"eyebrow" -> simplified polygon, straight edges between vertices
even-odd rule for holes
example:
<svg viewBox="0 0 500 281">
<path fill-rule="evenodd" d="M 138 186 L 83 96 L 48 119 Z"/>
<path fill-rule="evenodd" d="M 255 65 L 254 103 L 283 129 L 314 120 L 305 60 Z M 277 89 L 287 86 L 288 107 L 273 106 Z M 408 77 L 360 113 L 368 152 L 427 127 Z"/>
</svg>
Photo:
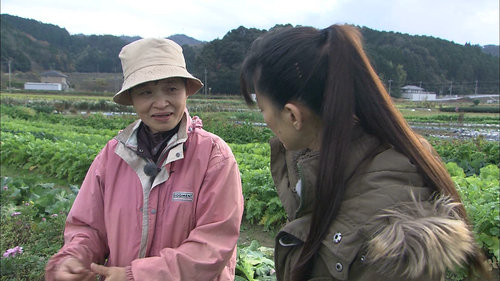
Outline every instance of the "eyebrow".
<svg viewBox="0 0 500 281">
<path fill-rule="evenodd" d="M 169 79 L 165 80 L 160 80 L 154 81 L 156 85 L 157 84 L 161 82 L 163 84 L 171 84 L 182 83 L 182 80 L 176 80 L 178 79 L 174 80 Z"/>
</svg>

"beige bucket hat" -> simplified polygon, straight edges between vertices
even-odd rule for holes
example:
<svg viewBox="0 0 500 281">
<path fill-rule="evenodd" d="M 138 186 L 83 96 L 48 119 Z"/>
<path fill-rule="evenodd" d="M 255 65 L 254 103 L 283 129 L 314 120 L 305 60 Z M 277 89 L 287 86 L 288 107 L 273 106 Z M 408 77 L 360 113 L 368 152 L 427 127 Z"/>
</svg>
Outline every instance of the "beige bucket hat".
<svg viewBox="0 0 500 281">
<path fill-rule="evenodd" d="M 123 47 L 119 55 L 121 60 L 124 77 L 124 81 L 121 90 L 114 95 L 113 99 L 116 103 L 124 105 L 132 105 L 132 101 L 128 90 L 142 83 L 173 77 L 187 78 L 186 89 L 187 96 L 194 94 L 203 87 L 203 83 L 192 75 L 187 71 L 182 48 L 172 40 L 160 38 L 145 38 L 133 42 Z"/>
</svg>

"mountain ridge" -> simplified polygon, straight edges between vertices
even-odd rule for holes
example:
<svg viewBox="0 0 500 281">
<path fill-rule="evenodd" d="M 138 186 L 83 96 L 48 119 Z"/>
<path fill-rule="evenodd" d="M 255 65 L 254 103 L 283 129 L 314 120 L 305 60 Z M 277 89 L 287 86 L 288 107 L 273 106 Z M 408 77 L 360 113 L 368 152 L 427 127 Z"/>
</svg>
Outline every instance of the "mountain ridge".
<svg viewBox="0 0 500 281">
<path fill-rule="evenodd" d="M 385 83 L 391 81 L 397 92 L 397 87 L 407 83 L 422 84 L 426 90 L 443 93 L 452 81 L 455 89 L 466 92 L 473 91 L 475 83 L 479 82 L 480 87 L 490 87 L 489 91 L 498 92 L 498 79 L 499 65 L 497 45 L 480 46 L 468 44 L 462 45 L 442 39 L 429 36 L 413 35 L 390 31 L 379 31 L 364 27 L 358 27 L 365 41 L 365 48 L 377 72 Z M 139 36 L 89 35 L 80 34 L 70 35 L 67 29 L 51 24 L 1 13 L 1 50 L 2 72 L 7 72 L 10 60 L 11 72 L 40 72 L 53 69 L 63 72 L 100 73 L 121 73 L 121 64 L 117 55 L 123 46 L 140 38 Z M 229 31 L 222 39 L 215 39 L 209 42 L 201 41 L 183 34 L 176 34 L 166 37 L 182 45 L 188 70 L 197 77 L 207 77 L 212 91 L 222 93 L 237 93 L 239 89 L 239 67 L 252 42 L 268 30 L 240 27 Z M 279 24 L 272 28 L 291 26 Z M 497 84 L 484 85 L 492 81 Z"/>
</svg>

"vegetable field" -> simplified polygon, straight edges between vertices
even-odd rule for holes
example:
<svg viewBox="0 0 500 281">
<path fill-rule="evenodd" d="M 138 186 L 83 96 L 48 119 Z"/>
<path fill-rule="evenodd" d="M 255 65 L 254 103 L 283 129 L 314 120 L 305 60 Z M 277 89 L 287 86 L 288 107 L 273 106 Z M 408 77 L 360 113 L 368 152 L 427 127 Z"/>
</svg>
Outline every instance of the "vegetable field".
<svg viewBox="0 0 500 281">
<path fill-rule="evenodd" d="M 131 108 L 116 106 L 105 96 L 84 97 L 28 94 L 1 94 L 1 133 L 0 137 L 2 174 L 0 186 L 1 198 L 1 242 L 0 246 L 3 256 L 0 260 L 1 280 L 43 280 L 43 270 L 48 258 L 62 246 L 64 221 L 89 166 L 100 149 L 123 128 L 136 119 Z M 205 97 L 201 96 L 187 100 L 190 114 L 202 117 L 205 129 L 219 135 L 228 142 L 236 157 L 241 173 L 245 203 L 244 218 L 246 225 L 258 227 L 271 236 L 287 220 L 273 185 L 269 168 L 269 147 L 266 141 L 273 135 L 263 124 L 262 118 L 256 109 L 249 109 L 239 97 Z M 482 245 L 492 270 L 498 269 L 499 247 L 499 148 L 497 140 L 491 140 L 483 134 L 466 137 L 452 134 L 438 134 L 423 129 L 422 134 L 431 142 L 445 162 L 463 198 L 465 206 L 474 225 L 477 241 Z M 252 243 L 240 242 L 238 249 L 237 280 L 275 280 L 272 247 L 254 239 Z M 498 129 L 498 113 L 466 115 L 457 123 L 458 113 L 439 112 L 435 109 L 421 113 L 408 110 L 412 105 L 398 105 L 411 125 L 417 127 L 423 124 L 453 124 Z M 449 280 L 465 280 L 461 270 L 449 275 Z"/>
</svg>

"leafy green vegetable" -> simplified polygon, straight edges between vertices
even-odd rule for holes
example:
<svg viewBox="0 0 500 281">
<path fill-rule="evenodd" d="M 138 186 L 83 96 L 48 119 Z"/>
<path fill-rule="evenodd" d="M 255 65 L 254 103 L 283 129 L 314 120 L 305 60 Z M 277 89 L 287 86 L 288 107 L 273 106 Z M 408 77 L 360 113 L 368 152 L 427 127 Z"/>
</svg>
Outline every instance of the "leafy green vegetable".
<svg viewBox="0 0 500 281">
<path fill-rule="evenodd" d="M 250 246 L 246 247 L 238 247 L 238 251 L 236 271 L 236 275 L 245 280 L 251 281 L 256 280 L 261 280 L 272 281 L 276 280 L 276 277 L 274 269 L 273 253 L 273 249 L 261 246 L 259 244 L 256 240 L 253 240 Z"/>
</svg>

